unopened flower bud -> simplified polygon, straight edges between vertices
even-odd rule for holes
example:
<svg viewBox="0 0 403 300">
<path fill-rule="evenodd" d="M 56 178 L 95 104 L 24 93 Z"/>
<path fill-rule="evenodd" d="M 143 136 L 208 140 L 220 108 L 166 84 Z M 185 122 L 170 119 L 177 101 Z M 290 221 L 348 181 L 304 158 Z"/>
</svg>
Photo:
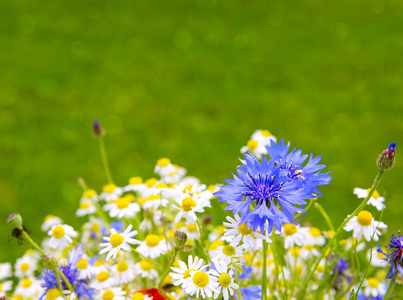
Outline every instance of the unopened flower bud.
<svg viewBox="0 0 403 300">
<path fill-rule="evenodd" d="M 20 214 L 18 213 L 13 213 L 7 217 L 6 222 L 10 227 L 15 228 L 22 230 L 23 229 L 22 224 L 22 218 Z"/>
<path fill-rule="evenodd" d="M 211 223 L 212 219 L 212 216 L 210 215 L 206 215 L 208 216 L 205 216 L 202 220 L 203 225 L 207 225 Z"/>
<path fill-rule="evenodd" d="M 52 271 L 56 270 L 56 269 L 58 266 L 57 260 L 50 255 L 46 255 L 44 258 L 44 268 L 48 269 Z"/>
<path fill-rule="evenodd" d="M 95 120 L 94 123 L 93 129 L 95 137 L 100 138 L 102 138 L 103 137 L 105 133 L 103 129 L 98 120 Z"/>
<path fill-rule="evenodd" d="M 174 235 L 174 238 L 175 248 L 177 248 L 177 249 L 181 247 L 185 244 L 187 240 L 187 236 L 186 233 L 180 231 L 176 231 Z"/>
<path fill-rule="evenodd" d="M 391 143 L 389 147 L 383 151 L 383 153 L 378 157 L 377 161 L 377 165 L 380 171 L 387 171 L 393 168 L 395 161 L 395 151 L 396 143 Z"/>
</svg>

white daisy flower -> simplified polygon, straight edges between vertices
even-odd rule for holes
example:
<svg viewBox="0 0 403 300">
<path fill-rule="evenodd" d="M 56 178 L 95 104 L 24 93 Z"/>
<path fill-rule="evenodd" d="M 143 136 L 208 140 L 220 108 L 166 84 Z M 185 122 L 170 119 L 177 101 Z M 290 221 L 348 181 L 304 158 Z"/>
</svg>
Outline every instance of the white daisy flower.
<svg viewBox="0 0 403 300">
<path fill-rule="evenodd" d="M 208 246 L 208 253 L 210 257 L 214 257 L 220 253 L 219 247 L 224 246 L 225 246 L 223 240 L 217 240 L 213 242 Z"/>
<path fill-rule="evenodd" d="M 113 274 L 115 277 L 118 284 L 126 284 L 132 281 L 136 278 L 136 273 L 134 267 L 134 265 L 125 261 L 121 261 L 114 265 L 112 270 Z"/>
<path fill-rule="evenodd" d="M 77 233 L 71 226 L 67 225 L 54 225 L 51 230 L 48 231 L 48 236 L 49 234 L 50 238 L 48 242 L 49 247 L 53 249 L 63 249 L 71 243 L 72 243 L 72 236 L 73 238 L 77 237 Z"/>
<path fill-rule="evenodd" d="M 298 265 L 301 261 L 302 255 L 301 257 L 301 252 L 302 252 L 300 247 L 295 247 L 288 249 L 288 251 L 286 253 L 286 259 L 289 265 L 293 267 L 295 267 L 296 263 Z"/>
<path fill-rule="evenodd" d="M 269 154 L 268 153 L 266 149 L 266 145 L 263 143 L 253 139 L 250 139 L 245 146 L 241 147 L 241 153 L 251 152 L 256 158 L 261 159 L 263 155 Z"/>
<path fill-rule="evenodd" d="M 33 277 L 26 277 L 20 281 L 17 286 L 15 292 L 15 294 L 19 294 L 27 298 L 31 297 L 31 298 L 35 299 L 35 298 L 39 299 L 39 295 L 43 290 L 41 286 L 41 281 Z"/>
<path fill-rule="evenodd" d="M 44 221 L 41 227 L 42 232 L 43 231 L 47 231 L 55 225 L 59 225 L 63 223 L 63 222 L 59 217 L 52 215 L 47 215 L 44 219 Z"/>
<path fill-rule="evenodd" d="M 214 276 L 212 276 L 212 270 L 206 271 L 202 271 L 207 268 L 207 265 L 202 267 L 197 271 L 193 270 L 189 271 L 190 277 L 185 279 L 182 286 L 187 294 L 192 295 L 198 298 L 200 294 L 201 298 L 212 297 L 217 290 L 218 286 L 218 279 Z"/>
<path fill-rule="evenodd" d="M 249 229 L 247 223 L 241 223 L 241 217 L 237 214 L 234 219 L 228 216 L 226 219 L 231 223 L 224 222 L 223 224 L 228 228 L 223 236 L 228 237 L 234 237 L 230 244 L 231 246 L 236 247 L 242 242 L 245 244 L 242 246 L 251 248 L 256 251 L 262 247 L 262 240 L 265 239 L 268 243 L 272 242 L 270 238 L 259 233 L 253 231 L 253 227 Z"/>
<path fill-rule="evenodd" d="M 316 257 L 320 255 L 320 252 L 316 249 L 314 245 L 310 244 L 306 244 L 302 246 L 301 250 L 301 254 L 300 254 L 303 259 L 307 260 L 313 257 Z"/>
<path fill-rule="evenodd" d="M 130 218 L 134 218 L 139 210 L 140 212 L 140 207 L 137 203 L 133 202 L 135 199 L 134 195 L 129 194 L 119 198 L 115 201 L 110 202 L 106 204 L 103 208 L 103 210 L 109 211 L 109 215 L 113 218 L 118 217 L 116 218 L 120 219 L 124 217 Z"/>
<path fill-rule="evenodd" d="M 171 163 L 170 159 L 166 158 L 162 158 L 158 160 L 154 170 L 154 172 L 162 177 L 169 174 L 173 172 L 175 172 L 175 168 L 173 164 Z"/>
<path fill-rule="evenodd" d="M 198 240 L 200 237 L 199 229 L 197 225 L 195 224 L 187 224 L 181 231 L 185 232 L 188 238 L 188 240 Z"/>
<path fill-rule="evenodd" d="M 33 276 L 34 271 L 37 269 L 37 260 L 30 256 L 26 255 L 24 255 L 24 256 L 18 259 L 17 260 L 15 266 L 15 276 L 19 278 L 21 278 Z"/>
<path fill-rule="evenodd" d="M 216 270 L 211 270 L 212 275 L 217 277 L 218 281 L 219 284 L 214 293 L 214 298 L 217 299 L 221 293 L 222 291 L 224 300 L 228 300 L 229 296 L 233 296 L 234 292 L 234 290 L 238 290 L 239 289 L 239 285 L 234 282 L 234 270 L 228 271 L 228 264 L 225 262 L 217 262 L 217 261 L 214 263 Z"/>
<path fill-rule="evenodd" d="M 326 242 L 326 240 L 322 233 L 320 229 L 315 227 L 309 227 L 311 228 L 306 228 L 306 230 L 304 231 L 306 238 L 306 242 L 304 243 L 315 245 L 323 246 Z"/>
<path fill-rule="evenodd" d="M 389 263 L 386 259 L 385 261 L 385 256 L 377 251 L 377 248 L 373 248 L 367 251 L 367 259 L 369 260 L 371 256 L 371 251 L 372 253 L 371 265 L 375 266 L 376 267 L 385 267 L 390 264 Z M 387 253 L 387 249 L 383 247 L 381 247 L 382 251 L 385 253 Z"/>
<path fill-rule="evenodd" d="M 197 178 L 193 176 L 186 176 L 188 177 L 184 177 L 180 182 L 181 185 L 188 186 L 198 185 L 200 184 L 200 180 Z"/>
<path fill-rule="evenodd" d="M 103 199 L 108 202 L 111 200 L 116 200 L 122 195 L 123 191 L 123 189 L 119 187 L 118 187 L 114 184 L 108 184 L 103 187 L 103 191 L 100 196 Z"/>
<path fill-rule="evenodd" d="M 45 297 L 44 299 L 49 300 L 64 300 L 64 299 L 61 295 L 58 289 L 57 288 L 53 288 L 51 289 L 50 289 L 46 292 Z M 71 296 L 70 295 L 69 299 L 73 299 L 75 298 L 71 298 Z"/>
<path fill-rule="evenodd" d="M 106 247 L 101 250 L 99 254 L 103 254 L 108 252 L 106 259 L 108 261 L 112 256 L 114 260 L 120 249 L 127 251 L 131 251 L 129 244 L 139 244 L 139 241 L 132 238 L 137 234 L 137 231 L 131 231 L 133 225 L 129 225 L 124 232 L 119 234 L 115 229 L 111 228 L 111 235 L 108 237 L 103 237 L 104 240 L 108 242 L 104 243 L 100 243 L 100 247 Z"/>
<path fill-rule="evenodd" d="M 150 262 L 146 260 L 142 260 L 138 263 L 134 265 L 136 266 L 134 267 L 138 274 L 143 278 L 147 278 L 152 279 L 157 278 L 158 274 L 156 270 L 155 270 Z"/>
<path fill-rule="evenodd" d="M 145 295 L 140 292 L 135 292 L 130 299 L 133 300 L 152 300 L 153 298 L 147 295 Z"/>
<path fill-rule="evenodd" d="M 108 265 L 104 262 L 98 259 L 94 262 L 94 263 L 92 267 L 93 267 L 94 272 L 92 273 L 97 274 L 103 271 L 108 271 L 109 269 L 108 270 Z"/>
<path fill-rule="evenodd" d="M 76 268 L 78 269 L 78 277 L 81 279 L 88 279 L 92 278 L 95 273 L 94 267 L 90 264 L 89 265 L 89 261 L 87 257 L 83 256 L 80 260 L 78 260 L 76 264 Z"/>
<path fill-rule="evenodd" d="M 84 191 L 80 200 L 81 201 L 98 201 L 98 197 L 96 191 L 92 189 L 88 189 Z"/>
<path fill-rule="evenodd" d="M 173 282 L 173 283 L 176 287 L 184 283 L 184 280 L 190 277 L 190 271 L 192 270 L 197 271 L 201 270 L 202 265 L 203 267 L 204 260 L 197 257 L 197 256 L 193 259 L 192 255 L 188 255 L 188 263 L 187 267 L 186 264 L 182 261 L 178 260 L 179 267 L 171 267 L 171 269 L 175 272 L 173 273 L 169 273 L 169 275 L 172 279 L 177 280 Z"/>
<path fill-rule="evenodd" d="M 269 146 L 270 146 L 270 141 L 272 140 L 275 142 L 277 142 L 277 138 L 271 134 L 268 130 L 256 130 L 252 135 L 251 137 L 252 139 L 263 143 Z"/>
<path fill-rule="evenodd" d="M 126 300 L 126 291 L 123 291 L 121 288 L 117 287 L 113 287 L 113 288 L 102 290 L 98 292 L 96 299 L 99 300 Z"/>
<path fill-rule="evenodd" d="M 284 224 L 283 228 L 284 230 L 283 234 L 284 238 L 284 245 L 285 249 L 288 249 L 297 246 L 302 246 L 306 241 L 306 237 L 305 235 L 306 229 L 301 228 L 298 226 L 294 224 Z"/>
<path fill-rule="evenodd" d="M 115 280 L 114 279 L 111 275 L 111 273 L 109 270 L 105 270 L 105 271 L 98 272 L 95 276 L 90 285 L 93 288 L 98 290 L 102 289 L 106 289 L 109 288 L 115 284 Z"/>
<path fill-rule="evenodd" d="M 387 286 L 384 282 L 380 282 L 377 278 L 373 277 L 369 278 L 364 280 L 364 295 L 367 297 L 378 297 L 382 296 L 383 297 L 386 292 L 387 288 Z"/>
<path fill-rule="evenodd" d="M 272 276 L 269 275 L 268 277 L 271 282 L 274 283 L 274 281 L 277 279 L 277 275 L 278 277 L 279 280 L 284 280 L 282 279 L 288 280 L 290 279 L 291 273 L 287 267 L 285 267 L 278 265 L 276 269 L 276 266 L 274 262 L 272 264 L 268 265 L 268 267 L 267 269 L 269 273 L 271 273 Z M 278 271 L 278 276 L 277 274 Z"/>
<path fill-rule="evenodd" d="M 156 210 L 160 208 L 162 204 L 162 207 L 166 207 L 168 205 L 169 201 L 168 199 L 163 196 L 162 198 L 160 193 L 155 195 L 151 195 L 147 197 L 144 198 L 143 203 L 142 205 L 143 209 L 154 210 Z"/>
<path fill-rule="evenodd" d="M 7 262 L 5 263 L 0 263 L 0 280 L 2 280 L 6 278 L 12 277 L 13 276 L 12 272 L 12 268 L 11 263 Z"/>
<path fill-rule="evenodd" d="M 168 245 L 165 239 L 160 239 L 159 235 L 150 234 L 148 235 L 147 235 L 144 241 L 140 242 L 140 246 L 136 249 L 139 253 L 146 257 L 151 257 L 149 258 L 154 259 L 158 257 L 162 254 L 164 254 L 168 252 Z"/>
<path fill-rule="evenodd" d="M 92 201 L 85 198 L 81 200 L 80 199 L 80 204 L 79 208 L 76 212 L 76 216 L 81 217 L 87 215 L 94 214 L 96 211 L 96 209 Z"/>
<path fill-rule="evenodd" d="M 217 261 L 224 262 L 227 264 L 229 264 L 234 260 L 238 259 L 243 256 L 243 249 L 240 247 L 234 247 L 230 245 L 225 245 L 227 246 L 222 246 L 218 247 L 217 252 L 218 252 L 212 259 L 213 262 Z"/>
<path fill-rule="evenodd" d="M 378 235 L 382 235 L 379 229 L 384 229 L 388 227 L 382 222 L 375 221 L 372 215 L 369 211 L 362 210 L 347 223 L 344 228 L 347 231 L 353 231 L 353 237 L 359 241 L 364 236 L 367 241 L 371 241 L 373 235 L 374 237 L 374 241 L 378 241 Z"/>
<path fill-rule="evenodd" d="M 0 283 L 0 297 L 3 296 L 5 296 L 8 291 L 12 290 L 13 284 L 13 282 L 11 281 L 5 281 Z"/>
<path fill-rule="evenodd" d="M 147 187 L 143 182 L 142 178 L 140 177 L 132 177 L 129 179 L 129 183 L 127 186 L 123 187 L 123 191 L 126 192 L 131 191 L 136 192 L 140 192 L 144 191 Z"/>
<path fill-rule="evenodd" d="M 368 200 L 367 205 L 371 205 L 377 208 L 378 211 L 380 211 L 384 209 L 385 207 L 385 203 L 384 205 L 385 199 L 385 198 L 380 196 L 379 192 L 375 190 L 370 199 Z M 353 193 L 357 195 L 358 198 L 365 198 L 368 196 L 369 192 L 372 189 L 368 189 L 354 188 Z"/>
<path fill-rule="evenodd" d="M 355 247 L 355 251 L 358 252 L 359 252 L 365 249 L 366 245 L 365 241 L 361 240 L 358 240 L 354 238 L 351 237 L 345 240 L 346 242 L 344 248 L 345 250 L 349 250 Z"/>
<path fill-rule="evenodd" d="M 161 176 L 161 181 L 167 184 L 178 183 L 186 174 L 186 169 L 177 165 L 173 164 L 173 165 L 175 169 L 176 170 L 163 176 Z"/>
<path fill-rule="evenodd" d="M 203 204 L 198 201 L 199 199 L 197 194 L 193 194 L 191 197 L 189 194 L 184 194 L 177 198 L 176 201 L 178 205 L 173 205 L 173 207 L 179 210 L 179 211 L 175 218 L 174 222 L 177 223 L 183 218 L 185 218 L 188 224 L 192 224 L 196 223 L 197 219 L 196 212 L 200 213 L 204 212 L 204 208 Z"/>
</svg>

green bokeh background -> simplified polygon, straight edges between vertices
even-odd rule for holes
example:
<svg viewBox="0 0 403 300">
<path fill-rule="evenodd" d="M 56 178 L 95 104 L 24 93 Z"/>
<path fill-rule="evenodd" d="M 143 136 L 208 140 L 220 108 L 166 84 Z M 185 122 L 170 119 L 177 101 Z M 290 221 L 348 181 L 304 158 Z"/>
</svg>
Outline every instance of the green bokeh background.
<svg viewBox="0 0 403 300">
<path fill-rule="evenodd" d="M 400 150 L 402 145 L 403 79 L 403 3 L 399 1 L 364 0 L 360 1 L 216 1 L 210 0 L 188 1 L 71 1 L 5 0 L 0 2 L 0 183 L 1 219 L 18 210 L 35 238 L 41 239 L 40 223 L 47 214 L 56 214 L 77 229 L 83 221 L 73 217 L 82 191 L 75 180 L 81 175 L 90 186 L 100 191 L 105 181 L 97 143 L 91 132 L 93 119 L 99 119 L 107 131 L 106 144 L 115 181 L 124 186 L 130 176 L 152 177 L 156 159 L 167 156 L 207 184 L 222 183 L 238 163 L 239 151 L 255 129 L 268 129 L 279 138 L 283 137 L 304 152 L 322 156 L 334 178 L 331 185 L 321 188 L 324 195 L 320 201 L 337 224 L 360 203 L 352 193 L 354 187 L 369 187 L 377 172 L 375 161 L 377 155 L 393 141 L 398 144 L 396 167 L 385 175 L 379 190 L 387 199 L 387 208 L 382 219 L 390 226 L 385 242 L 394 230 L 403 229 L 403 180 Z M 0 261 L 13 260 L 27 249 L 9 241 L 9 232 L 5 225 L 0 225 Z M 312 211 L 313 224 L 326 228 L 322 218 Z"/>
</svg>

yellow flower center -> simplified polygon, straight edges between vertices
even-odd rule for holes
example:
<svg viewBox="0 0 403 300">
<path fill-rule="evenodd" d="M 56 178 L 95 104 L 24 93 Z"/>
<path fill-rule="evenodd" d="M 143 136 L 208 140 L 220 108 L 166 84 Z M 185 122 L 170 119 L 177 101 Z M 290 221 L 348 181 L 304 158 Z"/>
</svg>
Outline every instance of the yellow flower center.
<svg viewBox="0 0 403 300">
<path fill-rule="evenodd" d="M 313 245 L 307 244 L 303 246 L 305 250 L 306 249 L 310 251 L 312 251 L 314 249 Z"/>
<path fill-rule="evenodd" d="M 230 275 L 226 273 L 222 273 L 219 277 L 218 280 L 221 286 L 224 288 L 228 287 L 231 283 L 231 279 Z"/>
<path fill-rule="evenodd" d="M 254 265 L 258 268 L 262 267 L 263 265 L 263 260 L 262 259 L 258 259 L 258 261 L 257 259 Z"/>
<path fill-rule="evenodd" d="M 29 264 L 27 263 L 22 263 L 20 266 L 20 270 L 24 272 L 28 270 L 29 268 Z"/>
<path fill-rule="evenodd" d="M 145 271 L 149 271 L 151 269 L 151 265 L 150 262 L 143 260 L 140 263 L 140 268 Z"/>
<path fill-rule="evenodd" d="M 169 165 L 171 163 L 170 159 L 166 158 L 162 158 L 157 161 L 157 165 L 161 167 L 165 167 Z"/>
<path fill-rule="evenodd" d="M 184 274 L 184 277 L 185 279 L 190 277 L 190 271 L 192 271 L 192 269 L 187 269 Z"/>
<path fill-rule="evenodd" d="M 322 265 L 318 265 L 318 268 L 317 266 L 316 270 L 318 273 L 323 273 L 325 271 L 325 267 Z"/>
<path fill-rule="evenodd" d="M 380 197 L 380 195 L 378 191 L 376 190 L 375 190 L 372 195 L 372 197 L 376 199 Z M 369 193 L 371 189 L 369 189 L 371 188 L 367 189 L 368 195 Z"/>
<path fill-rule="evenodd" d="M 372 224 L 372 221 L 373 217 L 371 213 L 365 210 L 359 212 L 357 216 L 357 221 L 360 225 L 364 226 L 368 226 Z"/>
<path fill-rule="evenodd" d="M 134 300 L 144 300 L 144 295 L 142 293 L 138 292 L 134 293 L 131 299 Z"/>
<path fill-rule="evenodd" d="M 127 197 L 122 197 L 124 198 L 119 198 L 116 202 L 117 208 L 120 209 L 124 209 L 128 207 L 130 203 L 130 199 Z"/>
<path fill-rule="evenodd" d="M 100 224 L 96 223 L 94 223 L 92 227 L 92 230 L 96 233 L 98 233 L 100 230 Z"/>
<path fill-rule="evenodd" d="M 182 222 L 177 222 L 179 223 L 174 223 L 174 227 L 178 229 L 184 226 L 184 223 Z"/>
<path fill-rule="evenodd" d="M 79 260 L 76 265 L 77 268 L 83 270 L 83 269 L 87 269 L 88 265 L 87 264 L 87 260 L 83 258 Z"/>
<path fill-rule="evenodd" d="M 222 225 L 218 225 L 216 228 L 216 231 L 220 234 L 224 234 L 226 229 L 226 227 Z"/>
<path fill-rule="evenodd" d="M 153 178 L 151 178 L 145 181 L 145 185 L 148 187 L 152 187 L 153 186 L 157 183 L 157 179 Z"/>
<path fill-rule="evenodd" d="M 274 275 L 275 276 L 277 272 L 276 268 L 273 268 L 272 271 L 272 275 Z M 280 275 L 282 272 L 282 267 L 280 266 L 278 266 L 278 271 Z"/>
<path fill-rule="evenodd" d="M 249 235 L 253 232 L 253 228 L 248 229 L 248 227 L 246 223 L 244 223 L 238 226 L 238 228 L 239 232 L 243 235 Z"/>
<path fill-rule="evenodd" d="M 60 293 L 56 288 L 52 288 L 51 290 L 50 288 L 46 294 L 46 300 L 54 300 L 58 298 L 59 296 L 60 298 Z"/>
<path fill-rule="evenodd" d="M 63 227 L 61 226 L 57 226 L 53 229 L 52 234 L 52 236 L 56 238 L 61 238 L 65 235 L 65 231 Z"/>
<path fill-rule="evenodd" d="M 216 186 L 214 185 L 209 185 L 207 188 L 207 190 L 212 192 L 216 190 Z"/>
<path fill-rule="evenodd" d="M 297 274 L 301 274 L 302 270 L 302 266 L 301 265 L 297 265 L 296 268 L 296 270 Z"/>
<path fill-rule="evenodd" d="M 25 298 L 20 294 L 18 294 L 14 296 L 14 299 L 17 300 L 22 300 Z"/>
<path fill-rule="evenodd" d="M 86 198 L 91 198 L 95 196 L 96 195 L 96 191 L 92 189 L 88 189 L 83 192 L 83 197 Z"/>
<path fill-rule="evenodd" d="M 116 190 L 116 185 L 114 184 L 108 184 L 104 186 L 103 189 L 104 192 L 109 194 L 114 192 L 115 188 Z"/>
<path fill-rule="evenodd" d="M 158 245 L 160 241 L 160 240 L 159 236 L 153 234 L 149 234 L 148 236 L 147 234 L 146 240 L 145 238 L 146 244 L 149 247 L 154 247 Z"/>
<path fill-rule="evenodd" d="M 164 183 L 160 183 L 156 185 L 156 188 L 168 188 L 168 186 Z"/>
<path fill-rule="evenodd" d="M 211 244 L 208 248 L 208 250 L 218 250 L 216 249 L 220 246 L 223 246 L 224 244 L 222 240 L 217 240 L 212 243 Z"/>
<path fill-rule="evenodd" d="M 261 132 L 262 136 L 266 137 L 270 137 L 272 134 L 267 130 L 261 130 Z"/>
<path fill-rule="evenodd" d="M 368 279 L 368 286 L 372 288 L 377 288 L 379 286 L 380 282 L 379 280 L 373 277 L 372 277 Z"/>
<path fill-rule="evenodd" d="M 246 253 L 244 254 L 245 260 L 248 264 L 252 263 L 253 259 L 253 255 L 249 254 L 250 253 Z"/>
<path fill-rule="evenodd" d="M 208 274 L 202 271 L 198 271 L 200 272 L 196 272 L 193 277 L 193 283 L 199 287 L 203 287 L 207 286 L 209 282 L 209 278 Z"/>
<path fill-rule="evenodd" d="M 196 224 L 190 224 L 186 225 L 186 226 L 189 232 L 195 232 L 196 230 Z"/>
<path fill-rule="evenodd" d="M 223 253 L 227 256 L 231 256 L 235 255 L 236 252 L 234 247 L 233 247 L 229 245 L 225 246 L 224 245 L 222 252 L 223 250 Z"/>
<path fill-rule="evenodd" d="M 111 290 L 107 290 L 103 293 L 102 298 L 102 300 L 111 300 L 113 299 L 115 295 L 114 294 Z"/>
<path fill-rule="evenodd" d="M 327 233 L 329 237 L 333 237 L 335 234 L 336 233 L 332 230 L 328 230 L 330 231 L 327 231 Z"/>
<path fill-rule="evenodd" d="M 321 236 L 321 232 L 320 229 L 319 229 L 315 227 L 311 227 L 309 231 L 312 236 L 315 237 L 319 237 Z"/>
<path fill-rule="evenodd" d="M 190 193 L 192 189 L 192 186 L 187 186 L 181 191 L 184 193 Z"/>
<path fill-rule="evenodd" d="M 109 273 L 107 271 L 103 271 L 99 273 L 99 275 L 98 273 L 96 277 L 99 282 L 103 282 L 107 280 L 109 277 Z"/>
<path fill-rule="evenodd" d="M 52 215 L 48 215 L 44 218 L 44 222 L 46 222 L 56 217 Z"/>
<path fill-rule="evenodd" d="M 258 147 L 258 142 L 254 140 L 252 140 L 252 139 L 247 142 L 247 147 L 252 150 Z"/>
<path fill-rule="evenodd" d="M 94 264 L 95 267 L 98 267 L 104 265 L 104 262 L 97 260 Z"/>
<path fill-rule="evenodd" d="M 114 248 L 119 246 L 120 245 L 121 245 L 124 240 L 124 239 L 120 234 L 117 233 L 113 234 L 110 238 L 110 243 Z"/>
<path fill-rule="evenodd" d="M 22 282 L 22 286 L 23 288 L 27 288 L 31 286 L 32 285 L 32 281 L 28 278 L 24 278 Z"/>
<path fill-rule="evenodd" d="M 129 265 L 124 261 L 120 261 L 117 265 L 117 268 L 118 272 L 124 272 L 128 269 Z"/>
<path fill-rule="evenodd" d="M 293 257 L 298 257 L 300 253 L 300 248 L 298 247 L 294 247 L 290 249 L 290 252 Z"/>
<path fill-rule="evenodd" d="M 188 197 L 187 197 L 182 200 L 182 207 L 183 211 L 191 211 L 193 207 L 196 207 L 196 203 L 192 198 Z"/>
<path fill-rule="evenodd" d="M 287 236 L 294 235 L 296 232 L 297 234 L 297 227 L 293 224 L 285 224 L 284 227 L 284 232 Z"/>
<path fill-rule="evenodd" d="M 143 181 L 141 177 L 131 177 L 129 180 L 129 185 L 135 185 L 143 183 Z"/>
<path fill-rule="evenodd" d="M 80 209 L 88 209 L 90 206 L 90 204 L 86 202 L 81 202 L 80 205 Z"/>
</svg>

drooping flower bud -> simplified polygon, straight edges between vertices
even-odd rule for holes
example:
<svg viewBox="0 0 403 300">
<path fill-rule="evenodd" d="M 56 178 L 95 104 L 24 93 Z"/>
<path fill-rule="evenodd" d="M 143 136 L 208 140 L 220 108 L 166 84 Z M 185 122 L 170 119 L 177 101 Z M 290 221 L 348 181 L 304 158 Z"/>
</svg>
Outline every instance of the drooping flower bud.
<svg viewBox="0 0 403 300">
<path fill-rule="evenodd" d="M 378 168 L 382 171 L 387 171 L 393 168 L 395 161 L 395 151 L 396 143 L 391 143 L 389 147 L 383 151 L 383 153 L 379 156 L 377 160 L 377 164 Z"/>
<path fill-rule="evenodd" d="M 58 266 L 57 260 L 50 255 L 46 255 L 44 258 L 44 267 L 47 269 L 54 271 Z"/>
<path fill-rule="evenodd" d="M 16 228 L 20 230 L 23 230 L 22 223 L 22 218 L 20 214 L 18 213 L 13 213 L 7 217 L 6 222 L 8 225 L 14 229 Z"/>
<path fill-rule="evenodd" d="M 95 120 L 94 123 L 93 130 L 95 137 L 100 138 L 102 138 L 103 137 L 105 133 L 103 129 L 98 120 Z"/>
<path fill-rule="evenodd" d="M 187 236 L 186 233 L 180 231 L 176 231 L 174 235 L 174 238 L 175 248 L 179 249 L 181 247 L 185 244 L 187 240 Z"/>
</svg>

